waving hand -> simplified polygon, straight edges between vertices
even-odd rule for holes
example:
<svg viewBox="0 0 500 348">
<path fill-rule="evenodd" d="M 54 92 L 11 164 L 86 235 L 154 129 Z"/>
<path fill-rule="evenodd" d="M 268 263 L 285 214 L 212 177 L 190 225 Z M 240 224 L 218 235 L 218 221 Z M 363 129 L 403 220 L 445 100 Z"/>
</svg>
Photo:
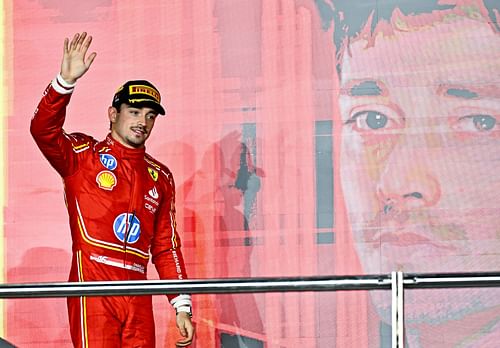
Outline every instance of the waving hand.
<svg viewBox="0 0 500 348">
<path fill-rule="evenodd" d="M 86 57 L 89 48 L 92 41 L 92 36 L 87 36 L 86 31 L 80 34 L 76 33 L 70 42 L 67 37 L 64 41 L 64 48 L 63 57 L 60 74 L 65 81 L 69 83 L 75 83 L 79 78 L 85 74 L 90 67 L 96 56 L 96 52 L 93 52 Z"/>
</svg>

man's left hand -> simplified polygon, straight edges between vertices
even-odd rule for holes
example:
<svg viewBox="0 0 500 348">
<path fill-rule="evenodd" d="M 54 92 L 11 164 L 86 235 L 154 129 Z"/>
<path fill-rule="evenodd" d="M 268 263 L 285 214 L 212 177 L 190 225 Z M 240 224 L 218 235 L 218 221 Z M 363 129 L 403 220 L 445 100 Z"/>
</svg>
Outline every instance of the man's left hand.
<svg viewBox="0 0 500 348">
<path fill-rule="evenodd" d="M 191 321 L 191 318 L 189 314 L 185 312 L 179 312 L 176 316 L 176 323 L 180 333 L 184 338 L 176 342 L 176 347 L 185 347 L 191 344 L 194 337 L 195 329 Z"/>
</svg>

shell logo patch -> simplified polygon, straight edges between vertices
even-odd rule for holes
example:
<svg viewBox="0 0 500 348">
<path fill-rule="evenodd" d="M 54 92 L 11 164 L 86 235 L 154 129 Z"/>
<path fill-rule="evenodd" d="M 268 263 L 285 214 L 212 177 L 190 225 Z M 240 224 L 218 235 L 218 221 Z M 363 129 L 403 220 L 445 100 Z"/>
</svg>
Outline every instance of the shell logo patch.
<svg viewBox="0 0 500 348">
<path fill-rule="evenodd" d="M 150 175 L 155 182 L 158 180 L 158 171 L 150 167 L 148 167 L 148 171 Z"/>
<path fill-rule="evenodd" d="M 99 188 L 110 191 L 116 186 L 117 182 L 116 176 L 111 172 L 109 171 L 101 171 L 96 177 L 96 181 L 99 187 Z"/>
</svg>

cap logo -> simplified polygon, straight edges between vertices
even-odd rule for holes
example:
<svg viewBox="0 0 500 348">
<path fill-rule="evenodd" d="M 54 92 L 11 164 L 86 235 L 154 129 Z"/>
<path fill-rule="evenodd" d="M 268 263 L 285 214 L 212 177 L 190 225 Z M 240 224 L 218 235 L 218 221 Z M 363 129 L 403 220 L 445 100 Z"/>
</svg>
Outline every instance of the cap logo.
<svg viewBox="0 0 500 348">
<path fill-rule="evenodd" d="M 131 96 L 135 94 L 145 94 L 151 96 L 156 102 L 160 103 L 160 96 L 158 92 L 153 88 L 149 86 L 143 85 L 133 85 L 129 86 L 129 95 Z"/>
</svg>

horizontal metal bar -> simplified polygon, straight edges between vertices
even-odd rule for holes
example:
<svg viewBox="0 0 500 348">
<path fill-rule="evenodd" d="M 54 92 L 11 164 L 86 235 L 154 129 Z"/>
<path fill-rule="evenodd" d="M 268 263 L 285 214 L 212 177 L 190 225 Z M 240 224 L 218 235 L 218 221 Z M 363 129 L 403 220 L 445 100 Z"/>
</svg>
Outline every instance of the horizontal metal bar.
<svg viewBox="0 0 500 348">
<path fill-rule="evenodd" d="M 474 273 L 435 273 L 431 274 L 419 273 L 410 273 L 404 274 L 403 284 L 405 289 L 414 289 L 421 288 L 419 289 L 432 288 L 460 288 L 483 287 L 500 287 L 500 272 L 478 272 Z"/>
<path fill-rule="evenodd" d="M 233 293 L 291 292 L 316 291 L 385 290 L 391 289 L 391 274 L 382 275 L 332 276 L 292 277 L 236 278 L 210 279 L 165 280 L 123 281 L 75 282 L 37 283 L 7 284 L 0 285 L 0 298 L 32 298 L 115 295 L 153 295 L 183 293 L 200 294 Z M 430 288 L 499 287 L 500 287 L 500 272 L 491 273 L 445 273 L 435 274 L 415 273 L 403 275 L 403 284 L 405 289 Z"/>
<path fill-rule="evenodd" d="M 242 293 L 275 292 L 324 291 L 351 290 L 366 290 L 389 289 L 391 284 L 390 275 L 370 275 L 366 276 L 324 277 L 255 278 L 240 278 L 173 280 L 118 281 L 80 282 L 6 284 L 0 285 L 0 298 L 31 298 L 54 297 L 90 296 L 111 295 L 153 295 L 179 293 L 204 294 L 219 293 Z"/>
</svg>

